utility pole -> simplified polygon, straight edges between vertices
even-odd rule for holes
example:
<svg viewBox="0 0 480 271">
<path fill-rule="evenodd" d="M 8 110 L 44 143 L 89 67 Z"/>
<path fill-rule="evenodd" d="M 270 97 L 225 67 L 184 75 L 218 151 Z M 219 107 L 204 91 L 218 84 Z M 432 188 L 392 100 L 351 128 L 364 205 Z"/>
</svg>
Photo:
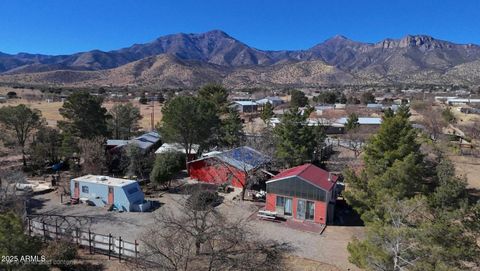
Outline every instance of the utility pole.
<svg viewBox="0 0 480 271">
<path fill-rule="evenodd" d="M 154 107 L 155 99 L 152 99 L 152 105 L 151 120 L 151 131 L 155 130 L 154 129 Z"/>
</svg>

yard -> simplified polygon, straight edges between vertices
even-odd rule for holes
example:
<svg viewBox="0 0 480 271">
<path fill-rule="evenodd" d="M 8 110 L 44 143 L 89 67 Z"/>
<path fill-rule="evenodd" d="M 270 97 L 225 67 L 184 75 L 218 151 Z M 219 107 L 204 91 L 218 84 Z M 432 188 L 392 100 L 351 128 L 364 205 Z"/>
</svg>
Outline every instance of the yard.
<svg viewBox="0 0 480 271">
<path fill-rule="evenodd" d="M 10 100 L 6 103 L 0 104 L 0 107 L 9 105 L 14 106 L 21 104 L 25 104 L 33 109 L 37 109 L 41 111 L 43 116 L 47 121 L 48 125 L 52 126 L 56 126 L 58 121 L 63 119 L 58 110 L 62 107 L 63 103 L 61 102 L 32 101 L 30 101 L 23 99 L 17 99 L 13 100 Z M 137 101 L 131 101 L 134 105 L 140 108 L 140 112 L 143 117 L 140 122 L 140 126 L 145 130 L 151 130 L 151 123 L 152 107 L 151 103 L 145 105 L 141 104 Z M 162 115 L 161 110 L 161 106 L 158 102 L 153 107 L 154 116 L 154 120 L 155 124 L 161 120 Z M 108 101 L 103 104 L 106 109 L 110 110 L 117 102 Z"/>
<path fill-rule="evenodd" d="M 242 218 L 248 220 L 253 230 L 259 233 L 262 237 L 288 243 L 294 248 L 293 254 L 287 257 L 292 270 L 357 270 L 357 268 L 348 262 L 348 254 L 346 247 L 353 236 L 361 237 L 363 233 L 363 227 L 352 227 L 328 226 L 322 235 L 313 233 L 295 230 L 273 222 L 256 219 L 256 213 L 259 206 L 249 201 L 241 202 L 232 198 L 241 191 L 237 190 L 234 192 L 226 195 L 222 204 L 217 207 L 225 216 L 232 218 Z M 165 212 L 179 212 L 185 200 L 185 195 L 178 193 L 164 193 L 149 199 L 155 202 L 155 207 L 152 212 L 141 213 L 125 212 L 108 212 L 105 208 L 88 206 L 82 204 L 70 206 L 61 204 L 59 195 L 55 192 L 35 196 L 32 200 L 32 214 L 72 216 L 71 221 L 83 229 L 98 233 L 119 236 L 128 241 L 139 240 L 146 228 L 155 225 L 155 215 Z"/>
</svg>

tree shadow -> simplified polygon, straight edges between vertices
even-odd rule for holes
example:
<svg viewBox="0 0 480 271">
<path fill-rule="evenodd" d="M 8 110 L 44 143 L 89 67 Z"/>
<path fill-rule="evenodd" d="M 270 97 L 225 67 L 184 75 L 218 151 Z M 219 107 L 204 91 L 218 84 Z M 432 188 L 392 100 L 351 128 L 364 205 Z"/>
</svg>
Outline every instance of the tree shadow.
<svg viewBox="0 0 480 271">
<path fill-rule="evenodd" d="M 204 183 L 196 183 L 192 184 L 186 184 L 175 187 L 172 188 L 168 190 L 169 193 L 178 194 L 189 195 L 197 191 L 202 191 L 200 190 L 206 191 L 210 191 L 214 192 L 218 190 L 218 185 L 214 184 Z"/>
<path fill-rule="evenodd" d="M 335 207 L 334 220 L 334 225 L 343 226 L 364 226 L 364 223 L 360 216 L 351 206 L 347 204 L 345 200 L 337 200 Z"/>
<path fill-rule="evenodd" d="M 158 209 L 164 205 L 165 204 L 161 202 L 156 200 L 149 200 L 150 202 L 150 207 L 147 212 L 153 212 Z"/>
<path fill-rule="evenodd" d="M 34 214 L 37 210 L 41 210 L 46 204 L 46 202 L 51 201 L 50 199 L 46 199 L 42 198 L 41 199 L 37 198 L 31 198 L 28 200 L 27 207 L 28 213 L 29 213 L 33 212 Z"/>
<path fill-rule="evenodd" d="M 100 271 L 105 270 L 105 266 L 101 263 L 78 263 L 80 264 L 75 264 L 72 266 L 65 269 L 66 270 L 86 271 Z"/>
<path fill-rule="evenodd" d="M 472 202 L 476 202 L 480 200 L 480 189 L 476 188 L 468 188 L 467 191 L 469 199 Z"/>
</svg>

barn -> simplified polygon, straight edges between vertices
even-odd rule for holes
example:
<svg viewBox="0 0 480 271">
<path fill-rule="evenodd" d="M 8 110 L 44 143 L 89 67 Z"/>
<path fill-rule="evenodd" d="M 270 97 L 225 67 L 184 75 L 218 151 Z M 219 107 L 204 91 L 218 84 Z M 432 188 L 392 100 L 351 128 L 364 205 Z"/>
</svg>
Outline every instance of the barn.
<svg viewBox="0 0 480 271">
<path fill-rule="evenodd" d="M 333 215 L 335 199 L 335 185 L 338 177 L 312 164 L 306 164 L 288 169 L 281 172 L 266 182 L 267 197 L 266 195 L 266 211 L 276 212 L 279 215 L 301 221 L 311 221 L 316 223 L 325 224 L 333 222 Z"/>
<path fill-rule="evenodd" d="M 87 202 L 93 205 L 101 207 L 109 206 L 111 205 L 114 209 L 124 211 L 138 211 L 142 212 L 148 210 L 151 202 L 145 201 L 143 193 L 137 181 L 133 180 L 123 179 L 104 176 L 91 175 L 87 175 L 73 179 L 72 179 L 70 184 L 71 198 Z"/>
<path fill-rule="evenodd" d="M 250 147 L 243 146 L 223 152 L 215 153 L 211 155 L 195 160 L 188 162 L 188 168 L 189 174 L 191 178 L 203 182 L 215 184 L 219 184 L 228 183 L 235 187 L 241 188 L 244 186 L 247 175 L 261 168 L 270 162 L 270 157 L 267 156 Z"/>
</svg>

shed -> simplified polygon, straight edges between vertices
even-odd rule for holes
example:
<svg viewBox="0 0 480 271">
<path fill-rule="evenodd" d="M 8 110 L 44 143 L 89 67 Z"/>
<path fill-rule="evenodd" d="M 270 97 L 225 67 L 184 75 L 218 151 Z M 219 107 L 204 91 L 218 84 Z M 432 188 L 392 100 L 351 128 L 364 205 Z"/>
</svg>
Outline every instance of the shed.
<svg viewBox="0 0 480 271">
<path fill-rule="evenodd" d="M 306 164 L 299 166 L 284 170 L 265 183 L 267 192 L 266 201 L 266 210 L 276 212 L 284 217 L 302 221 L 311 221 L 316 223 L 325 224 L 333 221 L 334 207 L 336 197 L 335 188 L 338 177 L 312 164 Z"/>
<path fill-rule="evenodd" d="M 269 103 L 275 107 L 284 103 L 284 100 L 277 96 L 270 96 L 268 97 L 267 97 L 257 100 L 256 103 L 263 106 L 267 103 Z"/>
<path fill-rule="evenodd" d="M 70 189 L 72 198 L 82 200 L 80 199 L 86 200 L 96 206 L 103 207 L 112 205 L 114 209 L 125 211 L 138 211 L 142 212 L 148 210 L 150 207 L 150 202 L 145 201 L 143 193 L 137 181 L 125 179 L 94 175 L 86 175 L 71 180 Z"/>
<path fill-rule="evenodd" d="M 242 188 L 245 184 L 247 174 L 257 170 L 269 163 L 271 159 L 267 156 L 250 147 L 243 146 L 223 152 L 217 153 L 189 162 L 188 167 L 189 174 L 191 178 L 203 182 L 217 184 L 229 183 L 236 187 Z"/>
<path fill-rule="evenodd" d="M 155 154 L 160 154 L 170 152 L 179 152 L 185 154 L 185 150 L 184 146 L 179 143 L 163 143 L 155 152 Z M 191 150 L 190 156 L 188 158 L 187 156 L 187 161 L 195 160 L 197 157 L 197 153 L 199 148 L 199 144 L 193 144 Z"/>
<path fill-rule="evenodd" d="M 258 108 L 258 104 L 256 102 L 252 101 L 235 101 L 229 106 L 242 113 L 251 113 L 256 112 Z"/>
</svg>

